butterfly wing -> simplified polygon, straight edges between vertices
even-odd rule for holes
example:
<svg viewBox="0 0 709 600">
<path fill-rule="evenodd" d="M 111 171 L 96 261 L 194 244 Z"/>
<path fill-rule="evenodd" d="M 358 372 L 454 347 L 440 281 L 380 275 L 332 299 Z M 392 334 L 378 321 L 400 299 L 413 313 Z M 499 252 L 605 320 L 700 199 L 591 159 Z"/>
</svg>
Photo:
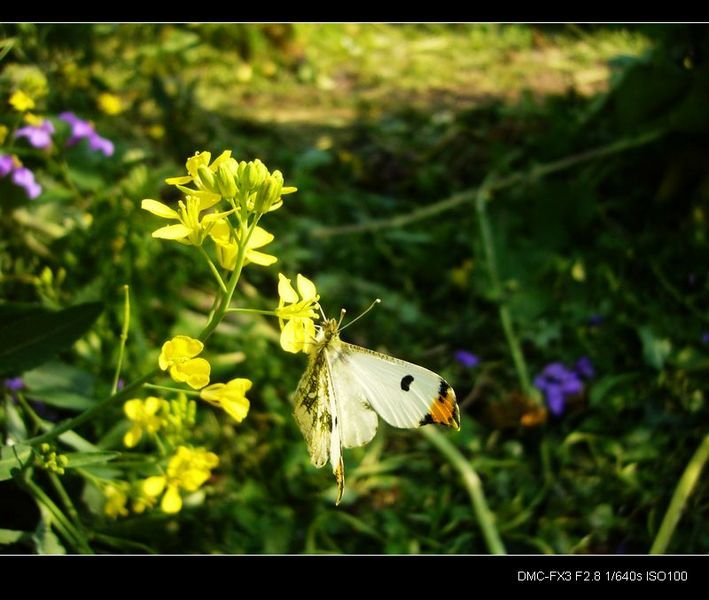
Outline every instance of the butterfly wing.
<svg viewBox="0 0 709 600">
<path fill-rule="evenodd" d="M 420 366 L 352 344 L 341 342 L 342 349 L 331 363 L 331 373 L 335 381 L 349 381 L 351 386 L 347 395 L 336 390 L 342 409 L 354 403 L 341 401 L 343 397 L 354 397 L 369 405 L 390 425 L 400 428 L 412 428 L 431 423 L 441 424 L 459 429 L 460 415 L 454 391 L 448 383 L 435 373 Z"/>
<path fill-rule="evenodd" d="M 312 463 L 319 468 L 325 465 L 330 459 L 338 486 L 338 494 L 337 503 L 339 504 L 344 488 L 344 466 L 342 456 L 342 442 L 340 434 L 340 421 L 333 384 L 324 349 L 311 354 L 309 364 L 299 383 L 295 396 L 294 416 L 305 439 Z"/>
<path fill-rule="evenodd" d="M 347 349 L 341 341 L 335 338 L 325 351 L 328 366 L 338 415 L 338 421 L 343 447 L 348 448 L 358 447 L 366 444 L 375 436 L 378 425 L 378 418 L 376 413 L 367 398 L 367 391 L 363 385 L 358 373 L 350 365 L 345 356 Z"/>
</svg>

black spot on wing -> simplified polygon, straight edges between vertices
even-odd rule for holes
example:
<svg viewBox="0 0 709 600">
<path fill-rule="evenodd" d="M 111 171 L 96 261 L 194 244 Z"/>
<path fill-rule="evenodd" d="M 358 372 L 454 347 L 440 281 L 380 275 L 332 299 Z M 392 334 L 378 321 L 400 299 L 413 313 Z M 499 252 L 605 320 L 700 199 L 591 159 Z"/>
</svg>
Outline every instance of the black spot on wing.
<svg viewBox="0 0 709 600">
<path fill-rule="evenodd" d="M 439 396 L 444 397 L 448 394 L 447 393 L 448 389 L 450 389 L 450 385 L 442 379 L 440 381 L 440 385 L 438 393 Z"/>
<path fill-rule="evenodd" d="M 405 391 L 409 391 L 411 383 L 414 381 L 414 377 L 411 375 L 407 375 L 402 378 L 400 383 L 401 389 Z"/>
<path fill-rule="evenodd" d="M 431 414 L 427 414 L 419 421 L 419 426 L 421 426 L 434 423 L 434 421 Z"/>
</svg>

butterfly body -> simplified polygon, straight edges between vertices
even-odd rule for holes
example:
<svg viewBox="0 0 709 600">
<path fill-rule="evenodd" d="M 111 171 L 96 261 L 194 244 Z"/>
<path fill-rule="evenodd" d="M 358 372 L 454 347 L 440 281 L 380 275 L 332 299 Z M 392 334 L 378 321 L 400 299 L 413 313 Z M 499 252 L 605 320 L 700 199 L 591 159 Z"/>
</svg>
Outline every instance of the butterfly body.
<svg viewBox="0 0 709 600">
<path fill-rule="evenodd" d="M 296 391 L 294 416 L 305 438 L 312 463 L 319 468 L 330 462 L 338 484 L 338 504 L 344 489 L 344 468 L 342 449 L 361 446 L 369 442 L 376 434 L 379 415 L 393 427 L 410 428 L 435 423 L 459 429 L 460 415 L 454 392 L 449 384 L 438 375 L 422 367 L 364 348 L 340 340 L 338 322 L 332 319 L 326 321 L 317 333 L 314 346 L 309 355 L 309 362 Z"/>
</svg>

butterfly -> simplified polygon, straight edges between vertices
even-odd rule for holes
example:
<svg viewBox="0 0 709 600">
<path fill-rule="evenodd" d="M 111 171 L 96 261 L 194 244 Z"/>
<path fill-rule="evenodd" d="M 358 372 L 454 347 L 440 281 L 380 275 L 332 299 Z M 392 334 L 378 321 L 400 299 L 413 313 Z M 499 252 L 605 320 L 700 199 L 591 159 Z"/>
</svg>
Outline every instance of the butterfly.
<svg viewBox="0 0 709 600">
<path fill-rule="evenodd" d="M 453 388 L 436 373 L 417 365 L 340 340 L 340 322 L 333 319 L 325 319 L 323 325 L 318 327 L 313 348 L 309 354 L 309 362 L 295 392 L 294 416 L 304 436 L 312 462 L 318 469 L 330 462 L 337 482 L 338 490 L 336 504 L 340 503 L 345 486 L 343 448 L 359 447 L 371 441 L 377 430 L 379 416 L 396 428 L 413 428 L 429 424 L 441 424 L 460 430 L 460 414 Z"/>
</svg>

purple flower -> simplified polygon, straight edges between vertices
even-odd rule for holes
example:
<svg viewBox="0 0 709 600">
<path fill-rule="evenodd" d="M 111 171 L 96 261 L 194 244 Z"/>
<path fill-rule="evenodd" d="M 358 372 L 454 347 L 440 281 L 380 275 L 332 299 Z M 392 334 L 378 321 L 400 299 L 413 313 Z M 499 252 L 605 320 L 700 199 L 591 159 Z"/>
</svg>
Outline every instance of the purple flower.
<svg viewBox="0 0 709 600">
<path fill-rule="evenodd" d="M 12 156 L 8 155 L 0 155 L 0 177 L 4 177 L 10 173 L 13 169 L 15 165 Z"/>
<path fill-rule="evenodd" d="M 558 416 L 564 412 L 567 397 L 580 394 L 583 390 L 583 384 L 577 372 L 567 369 L 564 365 L 559 362 L 554 362 L 547 365 L 541 373 L 535 377 L 533 384 L 537 388 L 544 393 L 549 410 L 553 415 Z"/>
<path fill-rule="evenodd" d="M 45 119 L 41 126 L 28 126 L 18 129 L 15 133 L 15 138 L 25 137 L 34 148 L 46 148 L 50 146 L 52 142 L 51 136 L 55 131 L 54 125 L 50 121 Z"/>
<path fill-rule="evenodd" d="M 116 385 L 117 391 L 118 391 L 122 390 L 125 384 L 124 380 L 121 378 L 119 378 L 117 382 L 117 387 Z"/>
<path fill-rule="evenodd" d="M 64 112 L 59 115 L 59 118 L 67 123 L 71 126 L 71 135 L 67 143 L 68 146 L 72 146 L 82 139 L 87 138 L 91 150 L 102 152 L 106 156 L 111 156 L 114 151 L 114 146 L 111 141 L 98 135 L 93 125 L 87 121 L 81 119 L 71 112 Z"/>
<path fill-rule="evenodd" d="M 12 181 L 18 186 L 24 189 L 30 199 L 34 199 L 41 194 L 42 188 L 35 180 L 34 173 L 25 167 L 21 167 L 14 170 L 12 174 Z"/>
<path fill-rule="evenodd" d="M 588 317 L 587 322 L 590 326 L 600 326 L 604 321 L 604 316 L 600 314 L 593 314 Z"/>
<path fill-rule="evenodd" d="M 108 157 L 112 155 L 114 151 L 114 144 L 109 140 L 100 136 L 95 132 L 88 137 L 89 143 L 90 148 L 95 151 L 99 151 Z"/>
<path fill-rule="evenodd" d="M 709 344 L 709 332 L 704 332 L 701 337 L 701 339 L 702 343 L 707 344 Z"/>
<path fill-rule="evenodd" d="M 5 379 L 3 384 L 5 388 L 11 391 L 18 391 L 24 389 L 24 383 L 21 377 L 17 377 L 15 378 Z"/>
<path fill-rule="evenodd" d="M 592 379 L 595 375 L 595 370 L 589 358 L 583 355 L 576 363 L 575 368 L 576 373 L 588 380 Z"/>
<path fill-rule="evenodd" d="M 465 350 L 457 350 L 454 354 L 455 359 L 462 365 L 468 368 L 472 368 L 476 366 L 480 363 L 479 357 Z"/>
</svg>

